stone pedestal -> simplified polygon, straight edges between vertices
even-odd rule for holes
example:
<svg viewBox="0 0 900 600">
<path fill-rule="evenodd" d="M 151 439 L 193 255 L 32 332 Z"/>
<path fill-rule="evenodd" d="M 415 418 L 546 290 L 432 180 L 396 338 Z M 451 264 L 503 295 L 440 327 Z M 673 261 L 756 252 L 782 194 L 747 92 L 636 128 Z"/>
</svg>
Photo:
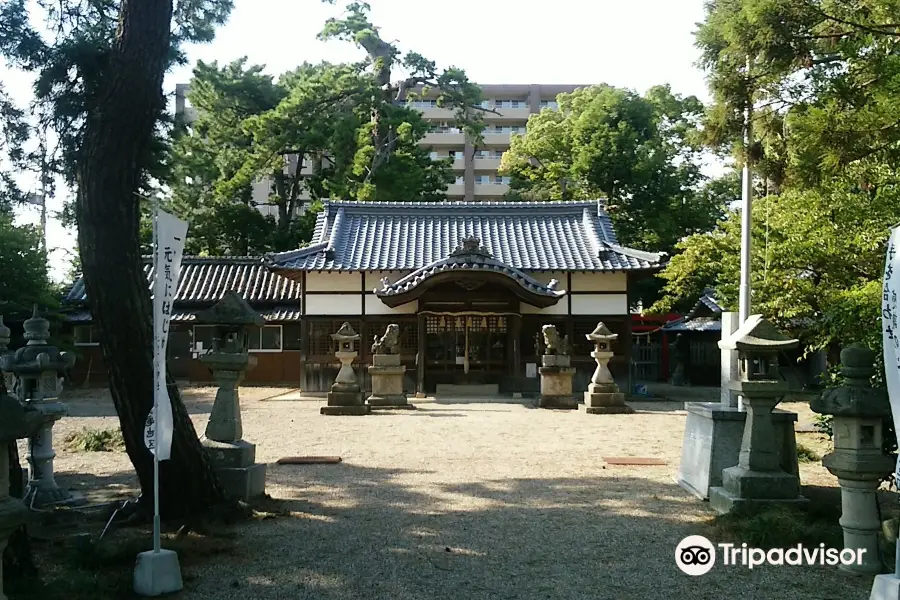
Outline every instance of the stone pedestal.
<svg viewBox="0 0 900 600">
<path fill-rule="evenodd" d="M 351 363 L 358 356 L 358 351 L 339 351 L 335 354 L 342 364 L 341 368 L 331 389 L 327 396 L 327 406 L 321 407 L 320 413 L 324 415 L 346 415 L 353 416 L 370 414 L 370 407 L 364 403 L 363 396 Z"/>
<path fill-rule="evenodd" d="M 870 595 L 869 600 L 900 600 L 900 579 L 894 574 L 882 574 L 875 577 Z"/>
<path fill-rule="evenodd" d="M 374 408 L 385 409 L 415 409 L 415 405 L 409 404 L 407 397 L 403 390 L 403 379 L 406 369 L 401 363 L 399 354 L 373 354 L 373 364 L 367 368 L 370 375 L 372 384 L 372 392 L 367 401 L 368 405 Z"/>
<path fill-rule="evenodd" d="M 242 440 L 223 442 L 207 439 L 202 442 L 207 456 L 225 492 L 226 496 L 246 501 L 264 494 L 266 482 L 266 464 L 255 464 L 255 444 Z"/>
<path fill-rule="evenodd" d="M 561 354 L 543 355 L 542 360 L 542 365 L 539 369 L 541 392 L 538 402 L 539 408 L 556 409 L 578 409 L 578 402 L 573 393 L 573 378 L 576 370 L 570 366 L 570 356 Z"/>
<path fill-rule="evenodd" d="M 682 455 L 676 480 L 681 487 L 703 500 L 709 499 L 709 488 L 722 486 L 722 470 L 738 464 L 740 450 L 747 413 L 734 407 L 723 407 L 721 403 L 690 402 L 685 404 L 687 414 L 684 433 Z M 786 473 L 799 474 L 796 448 L 795 423 L 798 417 L 794 412 L 777 409 L 772 414 L 779 464 Z"/>
<path fill-rule="evenodd" d="M 802 504 L 808 501 L 800 495 L 800 480 L 798 474 L 785 472 L 781 469 L 772 416 L 772 412 L 781 397 L 749 397 L 744 395 L 744 405 L 747 413 L 738 464 L 722 470 L 722 486 L 710 488 L 709 499 L 711 507 L 721 514 L 754 510 L 763 506 L 778 504 Z"/>
</svg>

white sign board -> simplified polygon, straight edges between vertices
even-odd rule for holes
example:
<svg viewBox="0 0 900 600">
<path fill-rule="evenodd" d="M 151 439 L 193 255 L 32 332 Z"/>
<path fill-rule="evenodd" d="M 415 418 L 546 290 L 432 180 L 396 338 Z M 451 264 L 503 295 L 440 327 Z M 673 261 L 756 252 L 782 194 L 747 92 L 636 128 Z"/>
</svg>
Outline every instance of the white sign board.
<svg viewBox="0 0 900 600">
<path fill-rule="evenodd" d="M 900 227 L 892 230 L 887 249 L 883 284 L 882 307 L 882 317 L 883 347 L 886 385 L 888 390 L 895 431 L 900 431 L 900 326 L 900 306 L 898 306 L 898 293 L 900 293 Z M 900 461 L 898 461 L 897 472 L 900 477 Z"/>
</svg>

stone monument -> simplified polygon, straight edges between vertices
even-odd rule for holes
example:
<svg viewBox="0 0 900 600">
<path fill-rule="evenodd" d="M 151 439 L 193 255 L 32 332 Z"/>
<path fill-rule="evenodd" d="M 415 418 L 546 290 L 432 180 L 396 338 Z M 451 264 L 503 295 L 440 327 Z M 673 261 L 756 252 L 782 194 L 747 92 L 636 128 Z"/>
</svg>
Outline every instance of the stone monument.
<svg viewBox="0 0 900 600">
<path fill-rule="evenodd" d="M 368 368 L 372 383 L 372 392 L 367 401 L 372 408 L 397 409 L 415 409 L 414 405 L 408 403 L 407 397 L 403 390 L 403 380 L 406 369 L 400 362 L 399 345 L 400 327 L 396 324 L 389 324 L 383 336 L 375 336 L 371 349 L 373 362 Z"/>
<path fill-rule="evenodd" d="M 541 391 L 538 403 L 538 407 L 552 409 L 578 409 L 578 403 L 573 394 L 573 377 L 576 370 L 570 366 L 571 358 L 566 337 L 561 339 L 555 325 L 544 325 L 542 329 L 544 344 L 544 352 L 542 356 L 542 365 L 539 370 Z"/>
<path fill-rule="evenodd" d="M 681 487 L 704 500 L 708 498 L 710 488 L 722 485 L 722 471 L 737 464 L 747 413 L 738 406 L 738 393 L 729 387 L 729 382 L 739 378 L 738 358 L 736 350 L 721 348 L 721 379 L 720 402 L 685 402 L 686 419 L 682 455 L 676 480 Z M 777 409 L 772 412 L 773 425 L 776 429 L 776 441 L 780 467 L 787 473 L 799 474 L 794 426 L 798 414 L 788 411 Z M 738 313 L 733 312 L 722 312 L 722 339 L 727 340 L 739 327 Z"/>
<path fill-rule="evenodd" d="M 772 411 L 789 390 L 789 386 L 779 378 L 778 352 L 796 347 L 800 341 L 786 337 L 760 315 L 751 315 L 728 340 L 718 342 L 721 348 L 738 350 L 740 379 L 729 383 L 729 387 L 737 391 L 743 398 L 747 416 L 737 465 L 722 470 L 722 486 L 712 488 L 709 493 L 710 506 L 721 514 L 747 510 L 775 504 L 794 504 L 807 502 L 800 494 L 800 480 L 798 474 L 785 472 L 780 465 L 776 432 L 772 419 Z"/>
<path fill-rule="evenodd" d="M 844 531 L 844 549 L 862 550 L 862 564 L 841 564 L 840 569 L 863 574 L 876 574 L 884 571 L 879 555 L 879 533 L 881 529 L 876 492 L 882 478 L 892 472 L 895 461 L 883 452 L 883 420 L 892 416 L 886 390 L 872 388 L 870 379 L 874 372 L 876 353 L 862 346 L 850 346 L 841 352 L 841 372 L 847 378 L 844 385 L 828 390 L 810 402 L 810 408 L 817 413 L 833 415 L 833 432 L 834 450 L 823 458 L 822 463 L 840 482 L 842 498 L 842 512 L 840 523 Z"/>
<path fill-rule="evenodd" d="M 44 415 L 32 406 L 20 403 L 16 398 L 7 394 L 0 394 L 0 498 L 0 557 L 4 553 L 10 537 L 19 527 L 27 521 L 29 511 L 22 501 L 10 496 L 9 466 L 9 457 L 7 446 L 9 442 L 34 436 L 44 423 Z M 3 581 L 2 560 L 0 560 L 0 600 L 7 598 L 3 593 Z"/>
<path fill-rule="evenodd" d="M 210 351 L 200 356 L 199 360 L 210 369 L 218 389 L 203 440 L 205 451 L 228 497 L 246 501 L 265 493 L 266 464 L 255 464 L 255 444 L 242 440 L 242 426 L 239 396 L 239 386 L 247 371 L 256 365 L 257 358 L 249 354 L 249 327 L 262 327 L 266 320 L 259 314 L 252 310 L 242 297 L 233 291 L 228 291 L 217 304 L 197 314 L 195 323 L 214 326 L 213 344 Z"/>
<path fill-rule="evenodd" d="M 370 406 L 364 403 L 360 386 L 352 366 L 352 361 L 359 355 L 354 343 L 360 339 L 360 335 L 354 331 L 349 322 L 344 322 L 337 332 L 331 336 L 337 345 L 336 356 L 341 363 L 341 367 L 327 397 L 327 406 L 321 407 L 320 413 L 324 415 L 365 415 L 370 413 Z"/>
<path fill-rule="evenodd" d="M 0 357 L 0 370 L 14 374 L 13 392 L 17 400 L 38 411 L 43 417 L 43 424 L 35 434 L 29 437 L 29 454 L 27 459 L 29 466 L 29 504 L 34 507 L 75 502 L 81 499 L 60 488 L 55 481 L 53 463 L 55 456 L 52 431 L 55 422 L 67 414 L 68 408 L 57 400 L 61 385 L 60 375 L 74 364 L 75 356 L 49 344 L 49 321 L 41 317 L 35 304 L 33 316 L 24 322 L 26 345 L 13 353 Z"/>
<path fill-rule="evenodd" d="M 592 333 L 586 335 L 586 339 L 595 344 L 595 349 L 591 354 L 597 364 L 587 390 L 584 394 L 585 407 L 587 414 L 629 414 L 635 411 L 625 404 L 624 395 L 615 383 L 607 364 L 614 355 L 611 345 L 618 335 L 612 333 L 601 321 Z"/>
</svg>

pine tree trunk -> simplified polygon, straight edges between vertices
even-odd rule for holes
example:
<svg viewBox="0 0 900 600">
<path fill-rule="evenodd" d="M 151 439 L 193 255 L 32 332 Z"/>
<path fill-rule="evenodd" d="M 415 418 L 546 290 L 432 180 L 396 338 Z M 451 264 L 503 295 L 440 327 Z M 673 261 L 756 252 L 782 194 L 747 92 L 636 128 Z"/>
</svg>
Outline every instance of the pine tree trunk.
<svg viewBox="0 0 900 600">
<path fill-rule="evenodd" d="M 108 371 L 110 390 L 120 421 L 127 452 L 138 474 L 145 506 L 153 501 L 153 459 L 143 442 L 143 426 L 153 404 L 152 325 L 150 296 L 139 247 L 139 188 L 154 126 L 165 105 L 162 83 L 169 53 L 172 0 L 121 0 L 119 33 L 95 89 L 99 91 L 89 107 L 78 170 L 76 213 L 79 229 L 79 246 L 86 290 L 92 313 L 101 328 L 101 346 Z M 199 513 L 222 501 L 222 492 L 203 454 L 201 445 L 175 386 L 169 385 L 175 427 L 171 460 L 160 463 L 160 509 L 164 519 Z"/>
</svg>

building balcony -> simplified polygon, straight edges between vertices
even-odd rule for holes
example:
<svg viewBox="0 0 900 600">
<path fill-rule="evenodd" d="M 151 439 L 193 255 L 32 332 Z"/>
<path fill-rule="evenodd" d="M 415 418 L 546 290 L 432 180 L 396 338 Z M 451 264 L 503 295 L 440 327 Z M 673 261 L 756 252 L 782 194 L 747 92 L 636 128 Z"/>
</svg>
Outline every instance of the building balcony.
<svg viewBox="0 0 900 600">
<path fill-rule="evenodd" d="M 414 105 L 410 107 L 421 112 L 423 117 L 427 120 L 454 121 L 455 115 L 453 110 L 446 108 L 439 108 L 435 106 L 420 106 Z"/>
<path fill-rule="evenodd" d="M 510 186 L 504 183 L 476 183 L 474 187 L 474 196 L 491 197 L 498 197 L 507 193 Z"/>
<path fill-rule="evenodd" d="M 465 143 L 465 134 L 457 130 L 429 132 L 421 141 L 420 144 L 426 146 L 463 146 Z"/>
<path fill-rule="evenodd" d="M 446 190 L 446 194 L 448 198 L 461 198 L 465 196 L 465 183 L 452 183 L 447 186 Z"/>
<path fill-rule="evenodd" d="M 501 158 L 487 157 L 482 157 L 476 156 L 474 162 L 474 167 L 476 171 L 495 171 L 499 170 L 501 162 Z"/>
<path fill-rule="evenodd" d="M 483 113 L 483 115 L 486 120 L 497 121 L 517 121 L 522 122 L 527 121 L 531 113 L 530 109 L 526 105 L 525 107 L 511 108 L 502 108 L 486 107 L 492 110 L 496 111 L 496 113 L 488 112 Z"/>
</svg>

